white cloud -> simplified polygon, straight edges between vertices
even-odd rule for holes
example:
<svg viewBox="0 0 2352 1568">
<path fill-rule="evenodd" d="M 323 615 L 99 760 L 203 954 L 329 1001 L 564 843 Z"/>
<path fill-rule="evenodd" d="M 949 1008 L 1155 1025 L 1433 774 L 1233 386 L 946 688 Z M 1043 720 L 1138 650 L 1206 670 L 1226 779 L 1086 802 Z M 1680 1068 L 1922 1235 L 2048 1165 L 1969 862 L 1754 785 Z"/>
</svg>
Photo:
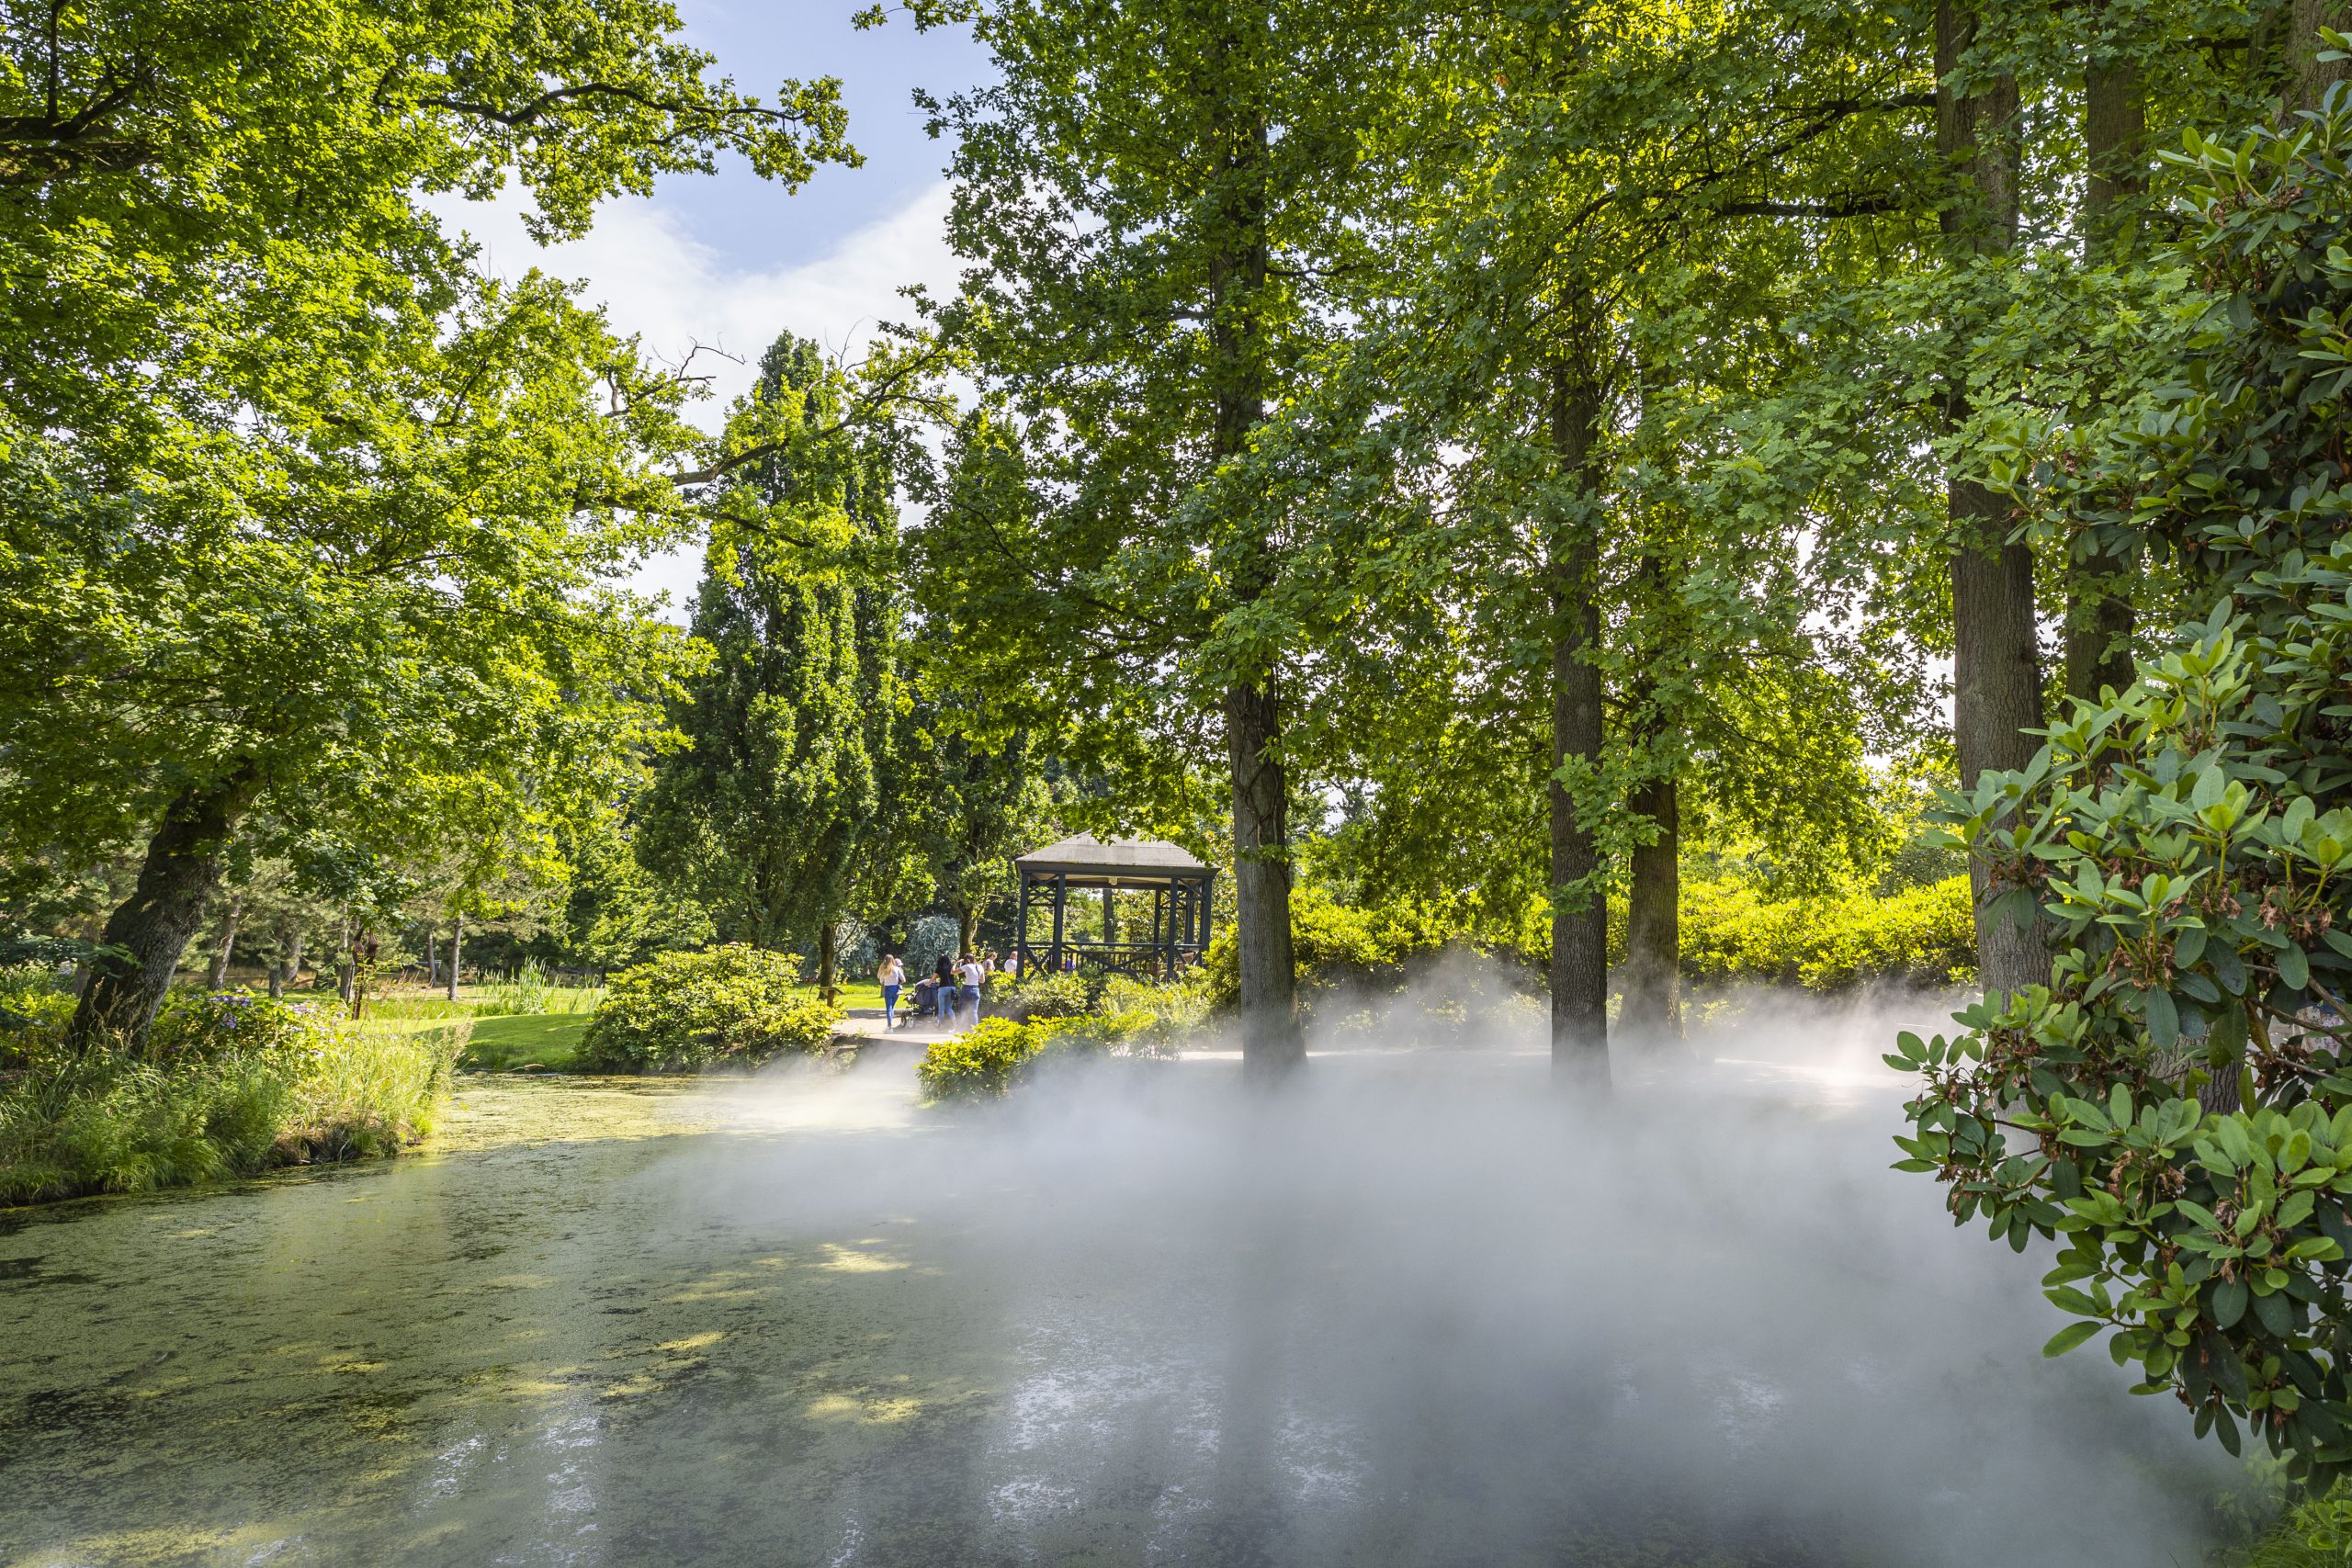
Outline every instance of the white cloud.
<svg viewBox="0 0 2352 1568">
<path fill-rule="evenodd" d="M 694 236 L 681 218 L 654 200 L 617 200 L 601 211 L 593 232 L 578 241 L 544 248 L 530 242 L 522 225 L 520 200 L 444 206 L 442 216 L 482 243 L 484 265 L 493 273 L 514 276 L 532 267 L 581 283 L 585 299 L 603 305 L 616 332 L 639 335 L 647 355 L 674 364 L 700 345 L 695 370 L 711 376 L 711 397 L 695 406 L 691 415 L 707 429 L 717 429 L 729 402 L 751 386 L 759 355 L 785 329 L 817 340 L 828 352 L 854 361 L 883 321 L 909 321 L 915 313 L 899 288 L 925 283 L 936 298 L 953 293 L 960 269 L 944 236 L 950 188 L 942 180 L 895 212 L 848 235 L 816 262 L 768 271 L 744 266 Z M 647 561 L 632 584 L 640 591 L 669 592 L 674 615 L 683 618 L 699 571 L 698 547 Z M 788 204 L 790 197 L 763 191 L 758 198 Z"/>
</svg>

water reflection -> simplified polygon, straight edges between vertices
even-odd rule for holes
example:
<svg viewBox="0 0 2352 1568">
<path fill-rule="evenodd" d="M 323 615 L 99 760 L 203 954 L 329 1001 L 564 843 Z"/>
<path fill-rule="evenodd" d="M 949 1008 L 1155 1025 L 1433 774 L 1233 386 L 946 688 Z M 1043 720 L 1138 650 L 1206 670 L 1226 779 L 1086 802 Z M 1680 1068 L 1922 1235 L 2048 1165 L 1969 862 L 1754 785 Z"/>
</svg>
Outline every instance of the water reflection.
<svg viewBox="0 0 2352 1568">
<path fill-rule="evenodd" d="M 917 1112 L 903 1056 L 851 1075 L 690 1086 L 474 1079 L 440 1153 L 390 1164 L 148 1200 L 74 1204 L 0 1222 L 0 1540 L 8 1563 L 1332 1563 L 1958 1564 L 2035 1529 L 2053 1561 L 2136 1565 L 2198 1550 L 2198 1501 L 2222 1472 L 2098 1358 L 2044 1366 L 2032 1263 L 1943 1227 L 1926 1191 L 1884 1177 L 1885 1085 L 1792 1095 L 1798 1067 L 1715 1074 L 1701 1095 L 1625 1094 L 1601 1122 L 1565 1117 L 1543 1089 L 1539 1056 L 1325 1056 L 1310 1090 L 1266 1107 L 1238 1103 L 1215 1060 L 1050 1087 L 1001 1115 Z"/>
</svg>

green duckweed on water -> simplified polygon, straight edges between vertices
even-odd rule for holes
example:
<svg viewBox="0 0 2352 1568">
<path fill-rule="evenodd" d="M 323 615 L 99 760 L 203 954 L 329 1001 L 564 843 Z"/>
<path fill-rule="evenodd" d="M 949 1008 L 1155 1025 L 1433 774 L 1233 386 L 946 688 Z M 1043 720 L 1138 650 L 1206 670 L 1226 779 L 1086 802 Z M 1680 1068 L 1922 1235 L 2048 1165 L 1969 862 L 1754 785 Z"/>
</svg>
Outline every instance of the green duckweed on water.
<svg viewBox="0 0 2352 1568">
<path fill-rule="evenodd" d="M 1247 1107 L 1229 1097 L 1229 1062 L 1193 1061 L 1043 1082 L 1015 1104 L 944 1114 L 920 1109 L 901 1051 L 841 1074 L 817 1066 L 722 1082 L 466 1076 L 433 1145 L 397 1161 L 9 1213 L 0 1229 L 0 1560 L 9 1564 L 964 1563 L 1937 1565 L 1978 1562 L 2023 1517 L 2085 1565 L 2195 1562 L 2224 1464 L 2090 1359 L 2041 1362 L 2045 1323 L 2006 1272 L 2031 1264 L 1951 1232 L 1883 1181 L 1879 1110 L 1794 1109 L 1780 1089 L 1722 1094 L 1712 1151 L 1683 1169 L 1643 1169 L 1644 1121 L 1690 1109 L 1623 1095 L 1614 1131 L 1575 1123 L 1538 1095 L 1539 1057 L 1329 1056 L 1287 1101 Z"/>
</svg>

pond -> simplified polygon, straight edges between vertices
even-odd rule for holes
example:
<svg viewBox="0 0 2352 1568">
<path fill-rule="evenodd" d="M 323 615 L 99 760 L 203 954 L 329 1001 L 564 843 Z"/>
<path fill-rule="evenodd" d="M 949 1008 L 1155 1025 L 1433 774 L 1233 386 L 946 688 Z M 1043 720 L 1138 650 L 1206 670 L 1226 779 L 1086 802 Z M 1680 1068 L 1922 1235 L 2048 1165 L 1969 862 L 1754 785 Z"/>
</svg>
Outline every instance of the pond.
<svg viewBox="0 0 2352 1568">
<path fill-rule="evenodd" d="M 2034 1288 L 2043 1264 L 1948 1225 L 1931 1184 L 1886 1172 L 1898 1086 L 1850 1050 L 1825 1068 L 1819 1032 L 1797 1029 L 1628 1086 L 1595 1112 L 1561 1105 L 1530 1050 L 1333 1051 L 1272 1100 L 1242 1096 L 1229 1057 L 1130 1065 L 1035 1085 L 1015 1103 L 953 1116 L 915 1107 L 909 1058 L 717 1083 L 471 1077 L 435 1148 L 401 1160 L 152 1198 L 101 1200 L 0 1216 L 0 1560 L 12 1564 L 1340 1564 L 1949 1565 L 1986 1560 L 2141 1566 L 2197 1561 L 2210 1500 L 2235 1473 L 2168 1402 L 2136 1398 L 2098 1349 L 2045 1363 L 2039 1346 L 2063 1322 Z"/>
</svg>

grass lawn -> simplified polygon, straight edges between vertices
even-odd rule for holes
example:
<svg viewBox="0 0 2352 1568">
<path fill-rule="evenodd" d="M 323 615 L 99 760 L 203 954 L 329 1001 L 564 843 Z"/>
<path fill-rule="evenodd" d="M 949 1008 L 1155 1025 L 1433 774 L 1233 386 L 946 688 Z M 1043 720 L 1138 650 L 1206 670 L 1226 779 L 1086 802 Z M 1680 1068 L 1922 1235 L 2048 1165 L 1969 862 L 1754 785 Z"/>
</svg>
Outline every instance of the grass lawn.
<svg viewBox="0 0 2352 1568">
<path fill-rule="evenodd" d="M 459 1066 L 474 1070 L 499 1071 L 532 1065 L 550 1070 L 569 1070 L 594 1013 L 581 1012 L 501 1016 L 478 1019 Z"/>
<path fill-rule="evenodd" d="M 845 982 L 837 987 L 839 1005 L 846 1010 L 865 1009 L 879 1010 L 883 1005 L 878 985 L 869 978 L 862 981 Z M 814 984 L 796 988 L 801 993 L 813 998 L 818 992 Z"/>
</svg>

